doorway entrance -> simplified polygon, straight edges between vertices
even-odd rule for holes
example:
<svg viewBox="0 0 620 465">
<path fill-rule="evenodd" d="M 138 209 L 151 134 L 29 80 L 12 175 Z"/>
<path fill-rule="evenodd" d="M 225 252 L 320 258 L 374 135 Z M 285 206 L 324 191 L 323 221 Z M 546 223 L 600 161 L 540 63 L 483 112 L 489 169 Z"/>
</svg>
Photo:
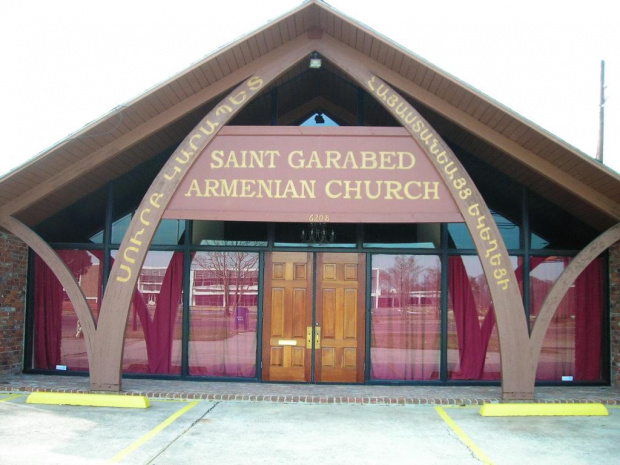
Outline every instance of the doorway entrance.
<svg viewBox="0 0 620 465">
<path fill-rule="evenodd" d="M 266 255 L 265 264 L 263 354 L 263 379 L 268 381 L 329 382 L 355 383 L 364 381 L 365 335 L 365 255 L 356 253 L 274 252 Z"/>
</svg>

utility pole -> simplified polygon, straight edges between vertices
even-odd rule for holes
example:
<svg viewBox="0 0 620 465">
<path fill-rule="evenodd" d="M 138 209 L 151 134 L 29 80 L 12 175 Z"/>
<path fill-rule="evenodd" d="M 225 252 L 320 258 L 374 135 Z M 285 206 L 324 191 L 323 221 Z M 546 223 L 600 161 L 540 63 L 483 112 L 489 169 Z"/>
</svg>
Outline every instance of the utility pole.
<svg viewBox="0 0 620 465">
<path fill-rule="evenodd" d="M 601 77 L 600 96 L 599 119 L 599 136 L 597 152 L 596 159 L 601 163 L 603 163 L 604 141 L 604 116 L 605 94 L 605 61 L 601 59 Z"/>
</svg>

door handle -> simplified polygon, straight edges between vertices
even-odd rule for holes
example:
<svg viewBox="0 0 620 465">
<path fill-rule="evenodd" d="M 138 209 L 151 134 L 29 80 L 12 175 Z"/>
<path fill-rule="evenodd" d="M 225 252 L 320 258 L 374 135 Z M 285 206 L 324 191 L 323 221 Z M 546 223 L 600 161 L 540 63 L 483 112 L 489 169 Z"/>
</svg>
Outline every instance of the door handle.
<svg viewBox="0 0 620 465">
<path fill-rule="evenodd" d="M 313 328 L 312 326 L 308 326 L 307 329 L 306 348 L 308 349 L 312 349 L 312 332 Z"/>
</svg>

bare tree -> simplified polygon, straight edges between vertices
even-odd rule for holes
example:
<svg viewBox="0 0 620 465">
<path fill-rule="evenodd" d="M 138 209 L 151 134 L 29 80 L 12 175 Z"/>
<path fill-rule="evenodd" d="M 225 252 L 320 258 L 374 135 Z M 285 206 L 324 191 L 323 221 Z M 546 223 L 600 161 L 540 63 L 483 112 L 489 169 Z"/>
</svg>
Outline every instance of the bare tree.
<svg viewBox="0 0 620 465">
<path fill-rule="evenodd" d="M 258 254 L 253 252 L 237 251 L 233 252 L 217 251 L 197 253 L 193 261 L 201 268 L 208 271 L 216 283 L 216 285 L 223 294 L 223 305 L 226 316 L 235 313 L 247 290 L 256 283 L 257 279 L 258 261 Z"/>
<path fill-rule="evenodd" d="M 389 285 L 389 292 L 395 294 L 399 300 L 399 304 L 404 314 L 410 304 L 410 298 L 413 292 L 418 286 L 418 280 L 422 270 L 423 266 L 417 264 L 414 256 L 403 256 L 399 255 L 394 257 L 394 265 L 387 270 L 387 278 Z"/>
</svg>

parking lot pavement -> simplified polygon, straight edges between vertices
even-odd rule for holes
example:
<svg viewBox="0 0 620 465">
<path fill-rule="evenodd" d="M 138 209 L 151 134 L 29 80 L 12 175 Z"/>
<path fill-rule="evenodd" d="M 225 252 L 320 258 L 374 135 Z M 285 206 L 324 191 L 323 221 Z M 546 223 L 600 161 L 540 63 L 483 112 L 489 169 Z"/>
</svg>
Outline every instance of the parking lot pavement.
<svg viewBox="0 0 620 465">
<path fill-rule="evenodd" d="M 512 463 L 545 464 L 553 463 L 582 464 L 620 462 L 620 450 L 617 439 L 620 435 L 620 409 L 611 407 L 609 417 L 552 417 L 506 418 L 480 417 L 477 407 L 355 405 L 251 402 L 165 401 L 152 400 L 151 407 L 143 410 L 26 404 L 26 397 L 0 393 L 0 464 L 97 464 L 102 463 L 157 464 L 351 464 L 416 463 L 425 464 Z"/>
<path fill-rule="evenodd" d="M 565 417 L 480 417 L 477 408 L 455 408 L 445 409 L 452 419 L 485 454 L 494 463 L 505 465 L 518 464 L 607 464 L 620 463 L 620 409 L 609 406 L 609 416 Z"/>
<path fill-rule="evenodd" d="M 149 409 L 128 409 L 26 404 L 26 396 L 1 401 L 4 396 L 0 396 L 0 463 L 4 465 L 49 464 L 100 464 L 112 462 L 146 464 L 214 406 L 213 402 L 176 402 L 152 401 Z M 194 406 L 137 447 L 132 447 L 137 441 L 148 436 L 156 428 L 177 412 L 193 404 Z"/>
<path fill-rule="evenodd" d="M 388 407 L 384 406 L 235 403 L 222 403 L 160 456 L 159 464 L 195 463 L 196 457 L 208 458 L 208 464 L 353 464 L 422 463 L 471 464 L 476 463 L 469 450 L 449 433 L 433 408 Z"/>
</svg>

